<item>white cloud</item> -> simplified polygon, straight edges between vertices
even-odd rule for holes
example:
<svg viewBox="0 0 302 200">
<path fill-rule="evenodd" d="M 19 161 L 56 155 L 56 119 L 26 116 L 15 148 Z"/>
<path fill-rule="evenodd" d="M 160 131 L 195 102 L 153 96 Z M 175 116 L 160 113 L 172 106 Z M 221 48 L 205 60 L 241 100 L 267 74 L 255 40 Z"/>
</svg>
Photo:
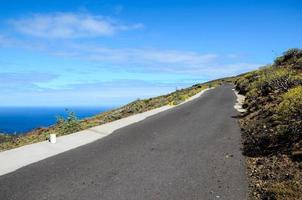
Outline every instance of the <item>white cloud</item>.
<svg viewBox="0 0 302 200">
<path fill-rule="evenodd" d="M 188 51 L 168 50 L 159 49 L 141 48 L 120 48 L 118 49 L 99 46 L 95 45 L 75 44 L 70 45 L 70 44 L 60 49 L 58 49 L 50 52 L 55 55 L 66 56 L 70 56 L 83 58 L 88 59 L 94 61 L 105 61 L 112 62 L 120 64 L 123 63 L 158 64 L 171 64 L 192 65 L 204 63 L 209 63 L 217 59 L 219 55 L 213 54 L 203 54 L 195 52 Z"/>
<path fill-rule="evenodd" d="M 12 46 L 13 40 L 12 39 L 7 37 L 8 36 L 2 35 L 0 33 L 0 47 L 8 47 Z"/>
<path fill-rule="evenodd" d="M 224 55 L 220 55 L 211 53 L 202 53 L 191 51 L 172 50 L 166 49 L 144 48 L 115 48 L 105 47 L 99 44 L 77 43 L 71 40 L 65 41 L 56 42 L 51 44 L 39 41 L 39 42 L 31 41 L 20 41 L 16 40 L 9 46 L 16 46 L 35 51 L 40 51 L 55 56 L 69 58 L 74 58 L 90 62 L 90 64 L 98 68 L 102 68 L 106 67 L 106 70 L 137 72 L 147 73 L 152 72 L 176 74 L 196 75 L 213 79 L 221 77 L 234 75 L 252 70 L 264 65 L 263 63 L 253 63 L 247 62 L 244 56 L 237 58 L 228 54 Z M 13 41 L 12 39 L 6 38 L 2 41 Z M 0 47 L 1 45 L 1 36 L 0 38 Z"/>
<path fill-rule="evenodd" d="M 116 49 L 103 47 L 95 45 L 73 44 L 57 51 L 51 51 L 51 53 L 58 56 L 71 57 L 87 60 L 102 64 L 107 63 L 115 64 L 119 68 L 124 70 L 146 72 L 151 72 L 149 71 L 158 72 L 200 75 L 211 78 L 215 78 L 234 75 L 258 68 L 258 67 L 264 65 L 260 63 L 251 63 L 245 62 L 226 56 L 215 54 L 206 54 L 189 51 L 166 50 L 158 49 L 146 49 L 142 48 L 138 49 L 133 48 L 131 49 Z M 63 52 L 69 52 L 67 54 Z"/>
<path fill-rule="evenodd" d="M 13 25 L 16 30 L 24 34 L 38 37 L 51 38 L 69 38 L 86 37 L 109 36 L 113 35 L 118 32 L 122 31 L 126 31 L 138 29 L 143 28 L 143 24 L 140 23 L 128 25 L 122 24 L 119 22 L 110 18 L 97 15 L 86 14 L 78 13 L 54 13 L 50 14 L 34 14 L 26 18 L 9 20 L 9 24 Z"/>
<path fill-rule="evenodd" d="M 164 63 L 178 63 L 189 64 L 208 63 L 217 58 L 217 55 L 213 54 L 200 54 L 193 52 L 176 51 L 166 50 L 161 51 L 155 50 L 147 51 L 143 50 L 139 50 L 135 52 L 143 58 L 143 59 Z"/>
<path fill-rule="evenodd" d="M 39 87 L 39 83 L 46 83 L 53 80 L 57 78 L 58 76 L 53 74 L 45 73 L 30 71 L 32 72 L 20 72 L 16 73 L 12 72 L 0 72 L 0 80 L 1 84 L 0 86 L 0 90 L 2 93 L 5 92 L 30 91 L 39 91 L 43 88 Z"/>
<path fill-rule="evenodd" d="M 177 74 L 199 75 L 211 78 L 233 75 L 257 68 L 261 64 L 257 64 L 245 62 L 245 56 L 240 54 L 231 54 L 221 55 L 210 53 L 203 53 L 191 51 L 185 51 L 170 49 L 142 48 L 114 48 L 106 47 L 96 43 L 92 44 L 84 40 L 79 43 L 74 40 L 61 40 L 50 43 L 44 40 L 33 40 L 31 37 L 30 40 L 15 41 L 10 45 L 44 52 L 56 56 L 79 59 L 92 62 L 94 66 L 106 66 L 112 70 L 116 70 L 146 72 L 179 73 Z M 126 25 L 106 17 L 93 15 L 85 13 L 53 13 L 51 14 L 34 14 L 27 18 L 11 20 L 10 23 L 20 32 L 26 34 L 39 37 L 62 38 L 71 38 L 95 36 L 109 36 L 121 31 L 125 31 L 142 28 L 143 24 L 136 24 Z M 7 45 L 8 39 L 0 36 L 0 45 Z"/>
</svg>

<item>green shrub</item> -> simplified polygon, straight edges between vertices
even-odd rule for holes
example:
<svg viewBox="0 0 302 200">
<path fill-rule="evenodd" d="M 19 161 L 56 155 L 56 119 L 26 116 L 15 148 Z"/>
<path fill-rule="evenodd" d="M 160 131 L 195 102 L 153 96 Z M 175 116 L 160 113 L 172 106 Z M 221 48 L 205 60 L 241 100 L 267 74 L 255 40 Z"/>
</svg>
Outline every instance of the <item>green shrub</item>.
<svg viewBox="0 0 302 200">
<path fill-rule="evenodd" d="M 174 95 L 173 96 L 171 103 L 173 105 L 177 105 L 183 102 L 184 100 L 185 102 L 185 98 L 181 95 L 178 93 L 177 93 Z"/>
<path fill-rule="evenodd" d="M 57 126 L 55 131 L 56 131 L 60 134 L 58 135 L 63 135 L 73 133 L 81 130 L 81 125 L 80 120 L 79 120 L 74 112 L 71 112 L 67 110 L 66 109 L 67 113 L 67 118 L 65 119 L 64 117 L 60 116 L 57 117 Z"/>
<path fill-rule="evenodd" d="M 239 77 L 235 82 L 236 86 L 236 90 L 238 90 L 240 94 L 244 94 L 249 91 L 250 87 L 252 83 L 253 82 L 254 82 L 258 75 L 257 72 L 253 71 L 255 72 L 250 72 L 244 75 Z"/>
<path fill-rule="evenodd" d="M 282 96 L 283 101 L 280 103 L 277 109 L 279 114 L 284 117 L 287 118 L 291 118 L 295 117 L 297 119 L 302 118 L 302 86 L 299 86 L 292 89 L 291 89 Z"/>
<path fill-rule="evenodd" d="M 302 77 L 295 74 L 293 70 L 285 68 L 274 68 L 272 67 L 262 71 L 259 76 L 257 82 L 256 80 L 253 86 L 253 87 L 257 88 L 261 93 L 262 95 L 266 95 L 271 92 L 275 91 L 278 92 L 282 92 L 286 91 L 291 88 L 302 83 Z"/>
<path fill-rule="evenodd" d="M 279 126 L 281 127 L 279 131 L 281 134 L 282 138 L 287 140 L 291 142 L 291 143 L 301 139 L 302 135 L 302 86 L 299 86 L 292 89 L 291 89 L 282 96 L 282 101 L 277 107 L 277 112 L 279 116 L 279 120 L 282 121 L 282 125 Z"/>
<path fill-rule="evenodd" d="M 246 97 L 249 99 L 256 99 L 258 95 L 258 91 L 259 92 L 257 88 L 253 88 L 251 89 L 246 93 Z"/>
<path fill-rule="evenodd" d="M 302 57 L 300 58 L 299 58 L 295 64 L 294 68 L 297 69 L 302 69 Z"/>
<path fill-rule="evenodd" d="M 13 140 L 15 136 L 14 135 L 2 134 L 0 132 L 0 143 L 9 142 L 9 141 L 13 141 Z"/>
<path fill-rule="evenodd" d="M 295 64 L 301 57 L 302 59 L 302 49 L 296 48 L 292 48 L 294 49 L 289 49 L 288 51 L 284 52 L 282 56 L 278 57 L 275 59 L 274 64 L 278 66 L 286 64 Z"/>
</svg>

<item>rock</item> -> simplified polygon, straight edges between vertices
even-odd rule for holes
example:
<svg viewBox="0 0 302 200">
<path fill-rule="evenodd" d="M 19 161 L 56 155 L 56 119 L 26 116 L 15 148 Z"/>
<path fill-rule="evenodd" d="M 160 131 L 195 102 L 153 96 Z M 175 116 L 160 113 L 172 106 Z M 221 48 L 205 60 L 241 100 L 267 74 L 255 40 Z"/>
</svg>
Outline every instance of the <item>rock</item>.
<svg viewBox="0 0 302 200">
<path fill-rule="evenodd" d="M 299 151 L 294 151 L 292 152 L 292 156 L 293 160 L 298 161 L 302 161 L 302 150 L 297 150 Z"/>
</svg>

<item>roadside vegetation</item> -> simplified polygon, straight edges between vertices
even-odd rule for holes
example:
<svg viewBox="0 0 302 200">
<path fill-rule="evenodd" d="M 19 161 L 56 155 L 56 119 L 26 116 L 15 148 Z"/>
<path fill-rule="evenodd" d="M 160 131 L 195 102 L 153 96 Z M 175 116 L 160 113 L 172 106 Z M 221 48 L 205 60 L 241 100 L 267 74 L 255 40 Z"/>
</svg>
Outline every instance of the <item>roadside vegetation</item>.
<svg viewBox="0 0 302 200">
<path fill-rule="evenodd" d="M 198 93 L 207 88 L 211 87 L 215 87 L 225 80 L 221 79 L 201 84 L 194 85 L 188 88 L 184 89 L 180 89 L 173 92 L 169 94 L 147 99 L 140 100 L 139 99 L 119 108 L 105 112 L 99 114 L 82 120 L 78 119 L 75 113 L 68 111 L 68 115 L 66 118 L 60 117 L 57 118 L 57 123 L 52 126 L 44 128 L 38 128 L 31 131 L 22 135 L 18 135 L 0 134 L 0 151 L 2 151 L 18 147 L 25 145 L 43 141 L 48 140 L 50 134 L 54 133 L 60 136 L 69 134 L 89 128 L 100 125 L 120 119 L 126 117 L 153 109 L 158 108 L 162 106 L 169 105 L 177 105 L 186 100 L 190 97 Z"/>
<path fill-rule="evenodd" d="M 302 199 L 302 49 L 290 49 L 281 56 L 276 59 L 272 65 L 266 66 L 258 70 L 247 73 L 237 77 L 235 81 L 236 89 L 246 97 L 243 107 L 248 111 L 241 116 L 240 123 L 242 130 L 243 148 L 243 152 L 247 157 L 247 164 L 250 183 L 250 199 L 284 200 L 293 199 Z"/>
<path fill-rule="evenodd" d="M 139 99 L 119 108 L 99 114 L 89 118 L 79 120 L 73 112 L 68 112 L 68 118 L 59 117 L 55 125 L 45 128 L 38 128 L 28 133 L 21 135 L 16 135 L 0 134 L 0 151 L 2 151 L 37 142 L 47 140 L 50 134 L 54 133 L 60 136 L 72 133 L 103 124 L 139 113 L 167 105 L 177 105 L 206 88 L 215 87 L 224 82 L 234 82 L 237 92 L 246 96 L 243 107 L 246 111 L 240 117 L 239 121 L 242 132 L 243 153 L 246 157 L 249 180 L 249 186 L 250 190 L 249 197 L 253 200 L 287 200 L 291 199 L 295 200 L 302 199 L 302 49 L 290 49 L 281 56 L 275 59 L 273 64 L 263 67 L 257 70 L 234 77 L 217 80 L 201 84 L 194 85 L 185 89 L 181 89 L 166 95 L 141 100 Z"/>
</svg>

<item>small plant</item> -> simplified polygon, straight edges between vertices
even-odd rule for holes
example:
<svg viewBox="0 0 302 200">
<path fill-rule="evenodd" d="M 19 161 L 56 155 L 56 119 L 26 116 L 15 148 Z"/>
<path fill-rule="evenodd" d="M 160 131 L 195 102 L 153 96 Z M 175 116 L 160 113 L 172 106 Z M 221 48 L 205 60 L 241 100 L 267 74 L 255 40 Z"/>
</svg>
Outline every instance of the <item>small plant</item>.
<svg viewBox="0 0 302 200">
<path fill-rule="evenodd" d="M 60 135 L 63 135 L 73 133 L 78 131 L 81 130 L 81 126 L 80 122 L 75 113 L 70 111 L 67 109 L 66 108 L 67 115 L 66 120 L 64 117 L 60 116 L 57 117 L 57 123 L 58 127 L 57 130 Z"/>
<path fill-rule="evenodd" d="M 0 133 L 0 143 L 9 142 L 9 141 L 13 141 L 14 137 L 17 137 L 15 135 L 11 135 L 5 134 Z"/>
<path fill-rule="evenodd" d="M 237 79 L 235 82 L 236 86 L 237 91 L 238 90 L 240 94 L 246 94 L 246 92 L 248 92 L 251 86 L 251 83 L 257 79 L 258 73 L 256 72 L 250 72 L 238 78 Z"/>
<path fill-rule="evenodd" d="M 256 89 L 260 90 L 262 95 L 266 95 L 271 92 L 275 91 L 279 92 L 283 92 L 286 91 L 291 88 L 302 83 L 302 77 L 295 75 L 293 71 L 289 69 L 283 68 L 276 69 L 274 68 L 267 68 L 269 69 L 263 70 L 258 79 L 254 84 L 253 87 L 258 88 Z"/>
<path fill-rule="evenodd" d="M 289 91 L 282 95 L 282 102 L 278 105 L 276 109 L 277 115 L 276 119 L 282 123 L 278 126 L 277 132 L 279 133 L 279 134 L 281 142 L 286 143 L 293 144 L 302 139 L 302 86 L 298 86 L 289 90 Z"/>
</svg>

